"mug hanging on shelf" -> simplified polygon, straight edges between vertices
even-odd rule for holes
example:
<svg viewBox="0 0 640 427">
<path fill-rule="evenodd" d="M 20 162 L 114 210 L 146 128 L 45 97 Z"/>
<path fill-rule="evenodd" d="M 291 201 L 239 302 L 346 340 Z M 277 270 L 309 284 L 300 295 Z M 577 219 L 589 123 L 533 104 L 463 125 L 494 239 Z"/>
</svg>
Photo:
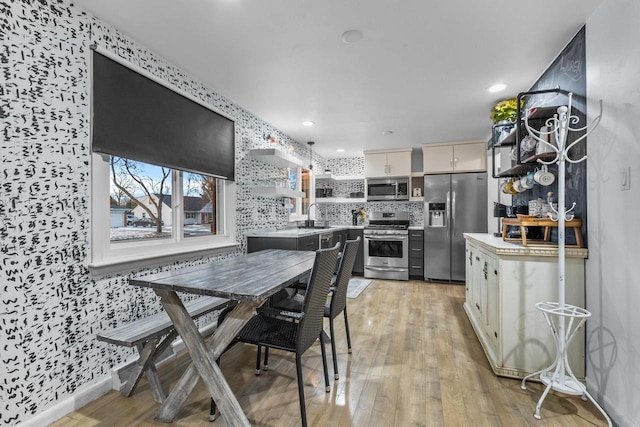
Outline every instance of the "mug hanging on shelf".
<svg viewBox="0 0 640 427">
<path fill-rule="evenodd" d="M 548 186 L 552 184 L 555 180 L 554 174 L 548 171 L 547 165 L 543 165 L 541 169 L 536 171 L 534 175 L 534 180 L 539 184 L 543 186 Z"/>
<path fill-rule="evenodd" d="M 528 175 L 523 177 L 519 180 L 519 181 L 522 188 L 526 190 L 531 189 L 534 187 L 534 181 L 533 179 L 529 180 Z"/>
</svg>

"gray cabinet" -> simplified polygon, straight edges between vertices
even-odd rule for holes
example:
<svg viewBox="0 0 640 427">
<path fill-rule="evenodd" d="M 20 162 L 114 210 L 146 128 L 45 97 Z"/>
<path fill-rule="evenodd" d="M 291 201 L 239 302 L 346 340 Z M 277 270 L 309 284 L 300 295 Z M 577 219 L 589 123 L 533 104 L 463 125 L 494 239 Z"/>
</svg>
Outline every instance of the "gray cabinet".
<svg viewBox="0 0 640 427">
<path fill-rule="evenodd" d="M 364 274 L 364 238 L 362 229 L 348 229 L 348 240 L 354 240 L 360 237 L 360 243 L 356 259 L 353 270 L 353 274 L 361 276 Z"/>
<path fill-rule="evenodd" d="M 272 237 L 248 237 L 248 252 L 255 252 L 266 249 L 284 249 L 291 250 L 314 251 L 319 249 L 319 235 L 311 235 L 309 236 L 294 238 Z"/>
<path fill-rule="evenodd" d="M 334 244 L 338 242 L 340 242 L 340 249 L 341 251 L 344 246 L 345 242 L 348 238 L 348 230 L 344 229 L 346 230 L 342 230 L 334 232 L 334 236 L 333 241 Z"/>
<path fill-rule="evenodd" d="M 409 230 L 409 272 L 410 278 L 423 279 L 424 277 L 424 230 Z"/>
</svg>

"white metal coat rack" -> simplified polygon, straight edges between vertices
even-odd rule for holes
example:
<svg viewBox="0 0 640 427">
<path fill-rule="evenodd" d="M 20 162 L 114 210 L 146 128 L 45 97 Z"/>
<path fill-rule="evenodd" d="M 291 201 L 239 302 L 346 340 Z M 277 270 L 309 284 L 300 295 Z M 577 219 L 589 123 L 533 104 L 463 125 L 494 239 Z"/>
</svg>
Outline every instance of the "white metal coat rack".
<svg viewBox="0 0 640 427">
<path fill-rule="evenodd" d="M 570 149 L 586 138 L 598 125 L 602 115 L 602 101 L 600 101 L 600 114 L 590 123 L 583 127 L 577 128 L 570 127 L 579 123 L 579 117 L 571 114 L 573 93 L 568 93 L 568 105 L 558 107 L 557 113 L 546 121 L 547 132 L 529 127 L 528 117 L 525 117 L 525 126 L 529 134 L 540 143 L 556 152 L 555 158 L 549 162 L 539 158 L 538 162 L 548 165 L 558 164 L 558 208 L 553 210 L 553 219 L 558 221 L 558 302 L 538 302 L 535 307 L 542 312 L 554 338 L 557 352 L 554 362 L 548 367 L 524 377 L 520 388 L 526 391 L 526 380 L 539 375 L 540 381 L 547 386 L 537 403 L 534 415 L 535 419 L 541 419 L 540 410 L 544 400 L 551 389 L 570 395 L 579 395 L 584 400 L 590 400 L 606 418 L 609 426 L 612 426 L 611 420 L 604 410 L 588 392 L 585 385 L 577 380 L 570 367 L 567 354 L 569 344 L 579 329 L 592 314 L 585 309 L 565 303 L 565 222 L 574 218 L 572 212 L 576 205 L 575 201 L 568 210 L 565 205 L 565 171 L 566 163 L 579 163 L 587 159 L 586 155 L 578 159 L 572 159 L 569 155 Z M 585 133 L 567 146 L 567 137 L 570 132 L 583 132 Z M 548 136 L 554 136 L 557 146 L 548 142 Z"/>
</svg>

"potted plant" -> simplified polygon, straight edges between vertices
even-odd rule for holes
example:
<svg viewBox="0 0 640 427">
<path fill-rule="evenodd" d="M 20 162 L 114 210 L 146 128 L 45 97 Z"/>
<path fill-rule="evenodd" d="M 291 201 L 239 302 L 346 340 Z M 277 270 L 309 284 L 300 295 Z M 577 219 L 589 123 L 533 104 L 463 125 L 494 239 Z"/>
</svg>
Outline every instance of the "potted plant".
<svg viewBox="0 0 640 427">
<path fill-rule="evenodd" d="M 499 123 L 504 121 L 508 121 L 512 123 L 516 121 L 517 115 L 517 102 L 516 98 L 512 98 L 498 102 L 493 108 L 490 116 L 491 120 L 495 123 Z"/>
</svg>

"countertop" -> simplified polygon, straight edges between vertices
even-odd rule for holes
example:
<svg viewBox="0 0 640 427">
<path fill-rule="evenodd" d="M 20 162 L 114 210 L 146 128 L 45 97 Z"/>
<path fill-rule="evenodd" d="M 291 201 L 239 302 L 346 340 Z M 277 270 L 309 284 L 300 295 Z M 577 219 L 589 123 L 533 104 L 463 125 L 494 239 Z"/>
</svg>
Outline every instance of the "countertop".
<svg viewBox="0 0 640 427">
<path fill-rule="evenodd" d="M 330 226 L 327 228 L 289 228 L 281 230 L 261 230 L 251 231 L 246 233 L 246 237 L 266 237 L 289 238 L 296 238 L 314 235 L 319 235 L 325 233 L 351 229 L 364 229 L 364 226 L 357 226 L 337 225 L 335 226 Z"/>
<path fill-rule="evenodd" d="M 356 229 L 363 230 L 365 225 L 352 226 L 354 225 L 333 225 L 326 228 L 317 228 L 312 229 L 306 228 L 289 228 L 281 230 L 259 230 L 251 231 L 246 233 L 246 237 L 266 237 L 289 238 L 295 238 L 304 237 L 312 235 L 317 235 L 325 233 L 351 229 Z M 423 230 L 424 226 L 409 226 L 409 230 Z"/>
<path fill-rule="evenodd" d="M 497 237 L 492 234 L 486 233 L 463 233 L 466 240 L 471 240 L 490 251 L 500 255 L 521 255 L 558 257 L 558 248 L 552 246 L 546 247 L 542 245 L 533 246 L 535 245 L 524 246 L 521 244 L 503 241 L 501 237 Z M 584 248 L 569 247 L 565 247 L 565 253 L 566 257 L 579 258 L 588 258 L 588 250 Z"/>
</svg>

